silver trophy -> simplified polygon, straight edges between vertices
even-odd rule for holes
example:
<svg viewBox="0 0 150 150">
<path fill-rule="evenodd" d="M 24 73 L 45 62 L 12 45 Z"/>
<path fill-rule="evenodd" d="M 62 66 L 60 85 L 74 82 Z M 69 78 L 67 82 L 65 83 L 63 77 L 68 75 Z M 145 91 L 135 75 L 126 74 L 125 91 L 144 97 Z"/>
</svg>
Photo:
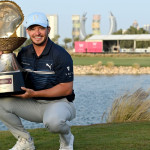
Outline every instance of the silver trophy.
<svg viewBox="0 0 150 150">
<path fill-rule="evenodd" d="M 22 37 L 17 37 L 16 32 L 17 28 L 21 25 L 24 19 L 24 16 L 21 9 L 15 2 L 9 1 L 0 1 L 0 51 L 4 52 L 3 53 L 0 57 L 0 96 L 9 96 L 15 94 L 20 94 L 24 92 L 24 91 L 21 90 L 21 86 L 24 86 L 23 71 L 23 70 L 18 63 L 16 59 L 16 55 L 12 52 L 19 47 L 25 42 L 26 38 Z"/>
</svg>

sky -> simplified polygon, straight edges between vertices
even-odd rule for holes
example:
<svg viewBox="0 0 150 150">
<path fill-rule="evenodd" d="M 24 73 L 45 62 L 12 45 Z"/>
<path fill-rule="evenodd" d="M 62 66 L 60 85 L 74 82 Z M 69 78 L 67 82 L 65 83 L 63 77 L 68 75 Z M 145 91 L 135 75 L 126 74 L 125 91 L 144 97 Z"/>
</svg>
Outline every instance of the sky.
<svg viewBox="0 0 150 150">
<path fill-rule="evenodd" d="M 117 29 L 127 29 L 132 25 L 135 20 L 138 22 L 140 28 L 144 26 L 144 24 L 150 24 L 150 0 L 72 0 L 23 0 L 12 0 L 15 2 L 20 6 L 24 14 L 25 18 L 31 13 L 36 11 L 51 15 L 57 14 L 59 18 L 59 30 L 60 40 L 59 38 L 60 43 L 62 42 L 64 38 L 72 38 L 72 15 L 79 15 L 81 16 L 85 13 L 87 13 L 86 17 L 87 17 L 86 23 L 85 26 L 86 34 L 91 34 L 92 32 L 92 26 L 91 28 L 93 15 L 97 15 L 95 14 L 101 15 L 101 19 L 100 26 L 101 34 L 108 34 L 109 30 L 109 21 L 110 11 L 115 16 L 117 23 Z"/>
</svg>

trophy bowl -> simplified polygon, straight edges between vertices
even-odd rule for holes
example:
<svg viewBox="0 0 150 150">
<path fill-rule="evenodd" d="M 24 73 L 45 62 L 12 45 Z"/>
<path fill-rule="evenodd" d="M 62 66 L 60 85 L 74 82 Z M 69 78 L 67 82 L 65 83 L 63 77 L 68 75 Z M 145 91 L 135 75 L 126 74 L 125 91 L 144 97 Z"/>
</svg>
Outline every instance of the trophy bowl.
<svg viewBox="0 0 150 150">
<path fill-rule="evenodd" d="M 22 45 L 26 40 L 26 38 L 22 37 L 10 37 L 8 38 L 0 38 L 0 51 L 3 51 L 4 53 L 8 51 L 8 52 L 12 52 L 13 51 Z"/>
<path fill-rule="evenodd" d="M 0 51 L 2 51 L 2 55 L 0 57 L 0 97 L 9 96 L 16 94 L 21 94 L 25 92 L 20 88 L 23 86 L 25 86 L 24 79 L 24 74 L 23 70 L 17 61 L 16 56 L 13 52 L 13 51 L 19 47 L 25 42 L 26 38 L 24 37 L 17 37 L 16 32 L 16 31 L 21 24 L 23 23 L 24 17 L 23 13 L 21 9 L 15 2 L 7 0 L 1 0 L 0 3 Z"/>
</svg>

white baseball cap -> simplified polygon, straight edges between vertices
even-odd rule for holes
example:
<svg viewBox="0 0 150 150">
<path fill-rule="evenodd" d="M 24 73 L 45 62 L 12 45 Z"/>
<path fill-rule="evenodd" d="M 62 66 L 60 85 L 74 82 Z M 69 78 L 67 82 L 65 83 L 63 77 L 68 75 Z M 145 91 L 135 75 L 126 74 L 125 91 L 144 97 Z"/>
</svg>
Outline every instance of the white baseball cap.
<svg viewBox="0 0 150 150">
<path fill-rule="evenodd" d="M 29 15 L 28 16 L 26 20 L 26 28 L 27 28 L 33 25 L 39 25 L 44 27 L 48 27 L 49 25 L 48 19 L 47 18 L 45 14 L 40 12 L 34 12 Z"/>
</svg>

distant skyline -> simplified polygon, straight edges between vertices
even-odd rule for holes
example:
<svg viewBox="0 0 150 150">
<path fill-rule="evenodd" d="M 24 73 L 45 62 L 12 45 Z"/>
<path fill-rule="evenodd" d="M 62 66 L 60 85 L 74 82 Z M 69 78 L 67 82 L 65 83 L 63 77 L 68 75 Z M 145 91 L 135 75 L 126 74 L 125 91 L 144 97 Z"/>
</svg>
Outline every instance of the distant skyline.
<svg viewBox="0 0 150 150">
<path fill-rule="evenodd" d="M 144 0 L 140 1 L 136 0 L 112 0 L 114 1 L 107 0 L 103 1 L 97 0 L 74 0 L 76 1 L 64 0 L 63 1 L 57 0 L 53 1 L 49 0 L 45 0 L 39 1 L 41 0 L 14 0 L 21 8 L 24 14 L 25 18 L 29 14 L 33 12 L 38 11 L 42 12 L 46 14 L 51 14 L 49 15 L 57 14 L 59 18 L 59 33 L 60 37 L 59 42 L 64 43 L 61 41 L 65 38 L 72 38 L 72 15 L 78 15 L 82 16 L 84 14 L 83 13 L 87 12 L 86 18 L 87 16 L 86 25 L 86 33 L 91 35 L 92 31 L 92 23 L 93 15 L 97 14 L 101 15 L 101 19 L 100 26 L 101 34 L 108 34 L 109 30 L 109 18 L 110 12 L 112 12 L 116 19 L 117 23 L 117 29 L 126 29 L 130 27 L 136 19 L 138 23 L 139 27 L 143 27 L 146 24 L 150 24 L 150 1 L 148 0 Z"/>
</svg>

